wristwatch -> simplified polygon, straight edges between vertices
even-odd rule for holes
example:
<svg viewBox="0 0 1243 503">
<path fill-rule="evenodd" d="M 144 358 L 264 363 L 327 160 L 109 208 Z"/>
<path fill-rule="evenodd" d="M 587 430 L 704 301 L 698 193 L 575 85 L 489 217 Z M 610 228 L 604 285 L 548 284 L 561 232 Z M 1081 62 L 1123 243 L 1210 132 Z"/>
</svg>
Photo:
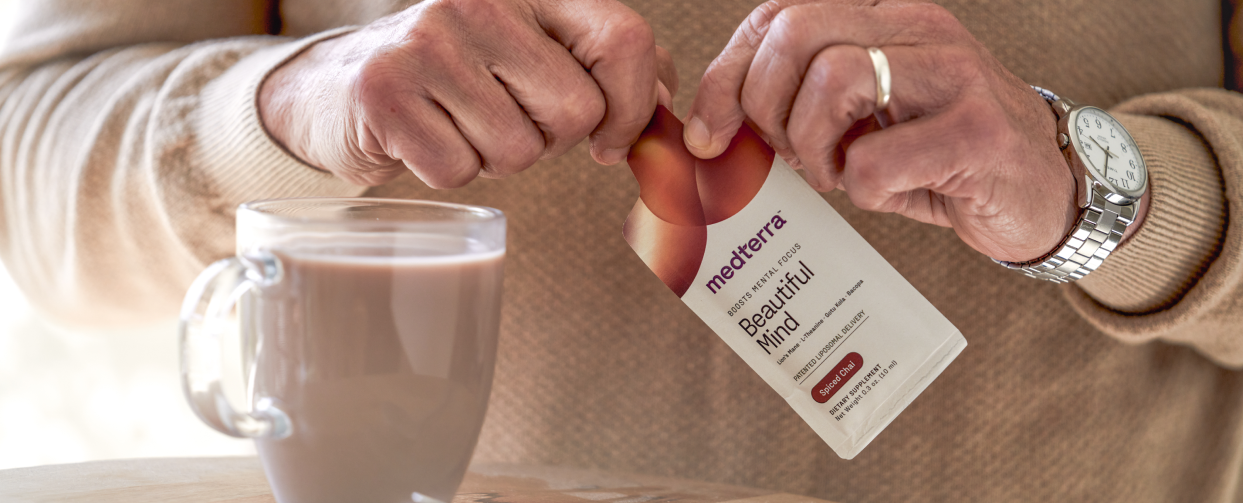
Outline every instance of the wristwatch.
<svg viewBox="0 0 1243 503">
<path fill-rule="evenodd" d="M 1030 277 L 1061 283 L 1078 280 L 1097 269 L 1116 247 L 1135 218 L 1141 198 L 1147 190 L 1148 180 L 1146 164 L 1133 138 L 1117 120 L 1104 110 L 1091 106 L 1077 105 L 1068 99 L 1058 97 L 1049 91 L 1033 86 L 1050 104 L 1058 120 L 1057 142 L 1068 162 L 1076 184 L 1076 203 L 1081 210 L 1079 218 L 1063 241 L 1045 256 L 1026 262 L 995 261 L 1008 268 L 1019 271 Z"/>
</svg>

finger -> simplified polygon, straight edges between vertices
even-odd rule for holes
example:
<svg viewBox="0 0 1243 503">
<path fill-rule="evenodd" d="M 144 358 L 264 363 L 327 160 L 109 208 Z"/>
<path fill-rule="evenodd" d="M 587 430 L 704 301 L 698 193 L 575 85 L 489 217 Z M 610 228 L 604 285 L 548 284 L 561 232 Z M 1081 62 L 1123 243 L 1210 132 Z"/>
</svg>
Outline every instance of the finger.
<svg viewBox="0 0 1243 503">
<path fill-rule="evenodd" d="M 670 55 L 663 47 L 656 46 L 657 68 L 658 77 L 657 84 L 657 103 L 668 109 L 673 109 L 672 99 L 679 86 L 677 72 Z"/>
<path fill-rule="evenodd" d="M 771 23 L 786 8 L 806 3 L 811 0 L 772 0 L 761 5 L 752 11 L 735 32 L 723 51 L 709 66 L 701 80 L 691 111 L 688 115 L 685 142 L 692 153 L 701 158 L 712 158 L 724 151 L 746 115 L 740 102 L 742 88 L 757 51 L 769 32 Z M 837 2 L 837 5 L 870 4 L 867 0 Z"/>
<path fill-rule="evenodd" d="M 822 3 L 788 7 L 773 20 L 770 31 L 757 51 L 742 88 L 741 103 L 744 111 L 763 131 L 775 149 L 780 150 L 789 146 L 786 126 L 793 102 L 812 61 L 821 51 L 840 45 L 852 45 L 862 47 L 916 45 L 921 47 L 931 45 L 945 39 L 943 21 L 927 21 L 923 16 L 947 18 L 955 25 L 957 21 L 935 5 L 900 7 L 844 7 Z"/>
<path fill-rule="evenodd" d="M 545 143 L 543 134 L 510 94 L 508 90 L 483 67 L 467 62 L 461 65 L 449 64 L 438 66 L 439 75 L 428 87 L 429 97 L 444 109 L 463 136 L 478 153 L 482 162 L 480 175 L 487 177 L 504 177 L 518 172 L 535 163 L 545 152 Z"/>
<path fill-rule="evenodd" d="M 753 10 L 735 32 L 723 51 L 712 62 L 703 75 L 684 128 L 684 142 L 693 155 L 704 159 L 716 157 L 722 153 L 746 117 L 739 100 L 742 85 L 755 53 L 766 34 L 772 20 L 785 7 L 785 3 L 770 0 Z"/>
<path fill-rule="evenodd" d="M 803 167 L 808 170 L 813 186 L 822 191 L 835 186 L 842 167 L 842 155 L 852 138 L 878 127 L 875 120 L 877 92 L 875 67 L 866 50 L 859 46 L 835 45 L 820 51 L 812 60 L 790 109 L 787 134 L 789 145 Z M 967 51 L 944 46 L 887 46 L 882 48 L 889 63 L 892 80 L 889 105 L 881 115 L 890 124 L 936 112 L 956 100 L 966 86 L 951 69 L 970 63 Z"/>
<path fill-rule="evenodd" d="M 933 193 L 962 202 L 958 207 L 964 216 L 989 217 L 998 214 L 1001 207 L 1015 202 L 993 198 L 992 194 L 1019 193 L 1006 188 L 1027 184 L 1042 187 L 1067 182 L 1064 172 L 1035 174 L 1021 166 L 999 164 L 994 153 L 987 150 L 989 146 L 1010 144 L 1014 141 L 1003 112 L 995 103 L 982 99 L 969 98 L 956 103 L 937 114 L 902 123 L 862 136 L 847 149 L 842 184 L 854 204 L 866 210 L 900 213 L 924 222 L 950 226 L 949 215 L 937 212 L 937 201 L 928 196 Z"/>
<path fill-rule="evenodd" d="M 642 17 L 621 3 L 610 1 L 583 0 L 574 4 L 575 9 L 559 5 L 537 14 L 539 24 L 567 48 L 590 74 L 604 95 L 606 105 L 603 119 L 591 136 L 591 153 L 598 162 L 611 165 L 624 160 L 630 145 L 634 143 L 652 116 L 658 98 L 656 46 L 652 29 Z"/>
<path fill-rule="evenodd" d="M 1013 144 L 1016 138 L 999 106 L 982 99 L 965 99 L 938 114 L 906 122 L 861 137 L 847 149 L 842 183 L 852 202 L 863 209 L 898 213 L 923 222 L 954 228 L 968 245 L 999 260 L 1025 260 L 1048 252 L 1050 239 L 1063 236 L 1075 217 L 1074 183 L 1056 153 L 1050 162 L 1034 149 L 1027 157 L 1032 163 L 1001 163 L 989 146 Z M 1018 222 L 1026 214 L 1034 217 Z M 1032 169 L 1044 165 L 1050 169 Z"/>
<path fill-rule="evenodd" d="M 390 92 L 398 87 L 385 85 L 380 78 L 373 77 L 361 81 L 374 88 L 361 90 L 358 94 L 361 112 L 358 141 L 366 156 L 374 158 L 384 156 L 398 160 L 431 188 L 453 188 L 463 186 L 477 176 L 481 168 L 480 156 L 463 136 L 449 115 L 438 105 L 427 98 L 406 92 Z"/>
<path fill-rule="evenodd" d="M 673 109 L 672 100 L 672 95 L 663 82 L 657 81 L 657 103 L 663 106 L 667 109 Z"/>
<path fill-rule="evenodd" d="M 493 48 L 492 62 L 486 65 L 543 135 L 544 148 L 540 158 L 549 158 L 561 155 L 585 138 L 594 130 L 604 117 L 606 103 L 603 95 L 596 83 L 567 49 L 548 37 L 538 26 L 526 26 L 503 37 L 497 37 L 505 43 Z"/>
<path fill-rule="evenodd" d="M 842 45 L 824 49 L 814 58 L 792 103 L 788 123 L 788 145 L 807 173 L 807 179 L 816 190 L 826 191 L 836 187 L 840 179 L 842 156 L 845 149 L 839 147 L 845 133 L 861 121 L 870 118 L 874 111 L 876 98 L 875 78 L 870 58 L 861 47 Z"/>
<path fill-rule="evenodd" d="M 655 50 L 657 61 L 657 67 L 658 81 L 664 85 L 666 91 L 671 97 L 677 93 L 680 85 L 676 67 L 669 52 L 662 47 L 656 45 Z"/>
<path fill-rule="evenodd" d="M 952 179 L 952 169 L 962 157 L 961 146 L 975 142 L 947 142 L 946 130 L 964 124 L 957 124 L 953 117 L 946 114 L 909 121 L 861 137 L 846 150 L 841 184 L 855 205 L 865 210 L 900 213 L 924 222 L 947 226 L 949 222 L 935 221 L 926 191 L 947 190 L 962 195 L 957 189 L 946 184 Z M 969 130 L 958 129 L 955 134 L 967 135 Z"/>
</svg>

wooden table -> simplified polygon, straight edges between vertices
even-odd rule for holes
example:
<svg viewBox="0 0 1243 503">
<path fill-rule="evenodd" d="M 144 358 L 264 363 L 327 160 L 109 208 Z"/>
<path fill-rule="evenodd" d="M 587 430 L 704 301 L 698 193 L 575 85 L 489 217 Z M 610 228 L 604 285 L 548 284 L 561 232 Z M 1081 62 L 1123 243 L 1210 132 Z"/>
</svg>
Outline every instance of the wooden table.
<svg viewBox="0 0 1243 503">
<path fill-rule="evenodd" d="M 181 458 L 118 460 L 4 470 L 0 472 L 0 502 L 164 503 L 169 502 L 275 503 L 257 457 L 231 457 L 227 458 Z M 590 502 L 631 503 L 649 502 L 706 503 L 826 503 L 818 499 L 758 489 L 671 478 L 576 469 L 521 465 L 481 464 L 471 467 L 452 503 L 567 503 Z"/>
</svg>

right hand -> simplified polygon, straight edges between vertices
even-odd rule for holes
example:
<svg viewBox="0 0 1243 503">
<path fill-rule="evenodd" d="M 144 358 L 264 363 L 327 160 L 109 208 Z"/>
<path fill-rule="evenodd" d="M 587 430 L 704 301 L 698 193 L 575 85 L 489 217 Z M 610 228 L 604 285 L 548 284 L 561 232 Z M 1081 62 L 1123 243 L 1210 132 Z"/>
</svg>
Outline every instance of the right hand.
<svg viewBox="0 0 1243 503">
<path fill-rule="evenodd" d="M 521 171 L 541 159 L 561 155 L 590 134 L 592 158 L 603 164 L 620 163 L 651 117 L 658 101 L 668 107 L 678 82 L 669 54 L 655 44 L 651 27 L 636 12 L 613 0 L 427 0 L 348 34 L 317 43 L 276 70 L 262 85 L 258 102 L 263 123 L 273 137 L 301 160 L 357 185 L 383 185 L 408 169 L 433 188 L 461 187 L 477 176 L 501 177 Z"/>
</svg>

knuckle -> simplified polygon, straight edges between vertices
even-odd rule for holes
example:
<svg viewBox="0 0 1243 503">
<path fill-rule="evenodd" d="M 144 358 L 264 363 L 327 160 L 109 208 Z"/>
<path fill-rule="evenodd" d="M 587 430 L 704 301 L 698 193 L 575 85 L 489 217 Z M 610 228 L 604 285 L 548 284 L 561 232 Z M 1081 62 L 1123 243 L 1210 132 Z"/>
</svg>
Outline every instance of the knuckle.
<svg viewBox="0 0 1243 503">
<path fill-rule="evenodd" d="M 848 54 L 849 48 L 838 46 L 834 46 L 819 52 L 814 58 L 809 68 L 809 76 L 823 91 L 831 96 L 850 94 L 849 91 L 853 90 L 856 79 L 854 77 L 858 71 L 866 70 L 862 68 L 854 69 L 854 59 Z"/>
<path fill-rule="evenodd" d="M 433 27 L 418 27 L 406 32 L 400 44 L 382 46 L 359 60 L 354 69 L 351 93 L 365 107 L 369 104 L 386 104 L 390 95 L 425 86 L 433 79 L 442 80 L 461 79 L 467 69 L 459 49 L 451 38 L 442 33 L 441 29 Z"/>
<path fill-rule="evenodd" d="M 448 164 L 427 163 L 430 169 L 420 169 L 420 167 L 411 167 L 412 171 L 416 172 L 421 180 L 430 187 L 434 189 L 446 189 L 462 187 L 478 176 L 479 167 L 477 161 L 470 159 L 464 159 L 456 163 Z"/>
<path fill-rule="evenodd" d="M 967 96 L 945 111 L 946 127 L 951 130 L 962 131 L 966 137 L 977 138 L 982 142 L 992 145 L 1005 140 L 1011 135 L 1012 129 L 1007 118 L 994 101 L 983 97 L 975 96 Z"/>
<path fill-rule="evenodd" d="M 802 164 L 810 169 L 816 169 L 819 173 L 828 163 L 827 154 L 828 146 L 825 139 L 804 129 L 792 129 L 787 132 L 789 145 Z"/>
<path fill-rule="evenodd" d="M 353 97 L 365 108 L 371 108 L 381 106 L 391 100 L 392 95 L 397 92 L 405 78 L 406 70 L 399 62 L 385 54 L 378 54 L 370 57 L 359 65 L 351 84 Z"/>
<path fill-rule="evenodd" d="M 361 174 L 361 185 L 372 187 L 379 186 L 389 182 L 396 178 L 404 172 L 404 166 L 398 164 L 395 166 L 390 166 L 380 167 L 373 169 Z"/>
<path fill-rule="evenodd" d="M 384 184 L 400 175 L 404 170 L 404 166 L 398 162 L 393 162 L 385 164 L 379 164 L 355 160 L 331 170 L 336 176 L 353 185 L 372 187 Z"/>
<path fill-rule="evenodd" d="M 1018 137 L 1017 133 L 1003 113 L 994 106 L 990 107 L 986 106 L 976 109 L 985 111 L 981 117 L 965 117 L 961 119 L 964 123 L 970 121 L 976 124 L 974 132 L 991 145 L 1008 146 L 1015 145 Z M 962 113 L 965 115 L 976 115 L 974 114 Z"/>
<path fill-rule="evenodd" d="M 548 126 L 556 136 L 575 142 L 585 137 L 599 125 L 605 115 L 606 105 L 602 96 L 599 91 L 582 86 L 569 92 L 559 103 L 559 108 Z"/>
<path fill-rule="evenodd" d="M 637 115 L 621 117 L 610 117 L 608 127 L 613 133 L 607 134 L 608 138 L 604 138 L 605 134 L 601 131 L 597 131 L 597 135 L 601 136 L 600 140 L 606 142 L 603 146 L 610 147 L 616 147 L 625 146 L 628 141 L 633 140 L 633 138 L 624 138 L 619 135 L 630 135 L 637 136 L 646 126 L 650 120 L 651 114 L 644 115 Z"/>
<path fill-rule="evenodd" d="M 876 168 L 873 156 L 869 151 L 856 146 L 846 150 L 846 171 L 852 186 L 861 194 L 878 192 L 882 186 L 883 179 Z"/>
<path fill-rule="evenodd" d="M 937 31 L 952 31 L 956 32 L 961 26 L 960 21 L 947 9 L 934 3 L 918 3 L 910 6 L 911 14 L 919 19 L 928 27 L 932 28 Z"/>
<path fill-rule="evenodd" d="M 878 191 L 866 190 L 848 190 L 848 195 L 854 205 L 864 210 L 876 212 L 887 212 L 891 211 L 890 204 L 890 199 Z"/>
<path fill-rule="evenodd" d="M 868 211 L 880 211 L 883 202 L 874 192 L 863 190 L 854 186 L 847 186 L 847 193 L 848 197 L 855 206 Z"/>
<path fill-rule="evenodd" d="M 813 151 L 818 150 L 818 145 L 815 136 L 808 131 L 809 128 L 797 128 L 792 122 L 791 129 L 787 131 L 787 137 L 791 148 L 799 159 L 803 161 L 814 161 Z"/>
<path fill-rule="evenodd" d="M 496 19 L 488 14 L 494 14 L 498 6 L 494 5 L 492 0 L 431 0 L 420 4 L 429 18 L 442 22 L 460 23 L 475 19 Z"/>
<path fill-rule="evenodd" d="M 362 65 L 345 91 L 354 104 L 354 117 L 355 127 L 360 132 L 365 131 L 369 134 L 377 132 L 376 128 L 383 129 L 385 125 L 392 126 L 394 120 L 404 116 L 412 106 L 412 100 L 417 99 L 410 84 L 409 72 L 400 65 L 386 62 L 376 62 Z M 372 143 L 359 142 L 383 150 L 386 145 L 373 136 L 361 138 Z"/>
<path fill-rule="evenodd" d="M 760 46 L 772 23 L 784 9 L 783 3 L 778 0 L 769 0 L 754 9 L 739 27 L 735 35 L 740 43 L 751 48 L 756 48 Z"/>
<path fill-rule="evenodd" d="M 644 54 L 654 49 L 655 45 L 654 31 L 644 18 L 634 13 L 628 13 L 614 16 L 605 24 L 600 33 L 602 48 L 607 52 L 627 54 Z"/>
<path fill-rule="evenodd" d="M 786 116 L 773 101 L 773 97 L 767 92 L 756 89 L 752 86 L 748 86 L 743 89 L 741 97 L 741 104 L 743 112 L 764 130 L 770 132 L 777 131 L 782 125 Z"/>
<path fill-rule="evenodd" d="M 500 140 L 498 152 L 501 154 L 494 159 L 488 159 L 484 170 L 497 175 L 506 176 L 519 172 L 531 166 L 542 156 L 544 148 L 543 138 L 532 132 L 531 134 L 510 134 Z"/>
<path fill-rule="evenodd" d="M 842 128 L 848 127 L 859 119 L 864 110 L 870 110 L 873 98 L 868 92 L 872 87 L 859 87 L 858 82 L 858 75 L 870 75 L 871 69 L 859 66 L 857 57 L 849 53 L 853 48 L 835 46 L 824 50 L 817 54 L 809 67 L 805 81 L 813 86 L 811 90 L 826 98 L 825 117 L 830 123 Z"/>
<path fill-rule="evenodd" d="M 804 44 L 809 40 L 814 39 L 816 32 L 824 30 L 822 19 L 817 13 L 823 11 L 823 6 L 802 4 L 785 7 L 772 19 L 765 42 L 774 45 L 775 49 L 782 52 L 795 49 Z"/>
<path fill-rule="evenodd" d="M 443 145 L 429 138 L 407 138 L 397 144 L 395 157 L 401 160 L 403 164 L 428 186 L 435 189 L 457 188 L 466 184 L 476 177 L 480 168 L 479 159 L 475 151 L 468 146 L 447 148 Z"/>
<path fill-rule="evenodd" d="M 963 87 L 980 82 L 984 76 L 980 56 L 976 51 L 971 48 L 956 45 L 946 47 L 939 52 L 938 66 L 946 81 L 950 82 L 959 87 Z"/>
<path fill-rule="evenodd" d="M 777 36 L 771 40 L 779 45 L 783 45 L 787 40 L 797 40 L 801 39 L 800 33 L 803 27 L 803 17 L 798 15 L 797 9 L 793 8 L 782 9 L 771 21 L 768 32 Z"/>
<path fill-rule="evenodd" d="M 817 191 L 829 191 L 835 188 L 838 182 L 838 175 L 830 169 L 808 165 L 804 164 L 803 168 L 808 174 L 807 179 Z"/>
<path fill-rule="evenodd" d="M 456 76 L 460 74 L 465 68 L 463 49 L 449 30 L 436 27 L 420 27 L 409 32 L 404 41 L 405 54 L 409 55 L 411 70 L 427 76 L 435 76 L 445 74 Z"/>
</svg>

